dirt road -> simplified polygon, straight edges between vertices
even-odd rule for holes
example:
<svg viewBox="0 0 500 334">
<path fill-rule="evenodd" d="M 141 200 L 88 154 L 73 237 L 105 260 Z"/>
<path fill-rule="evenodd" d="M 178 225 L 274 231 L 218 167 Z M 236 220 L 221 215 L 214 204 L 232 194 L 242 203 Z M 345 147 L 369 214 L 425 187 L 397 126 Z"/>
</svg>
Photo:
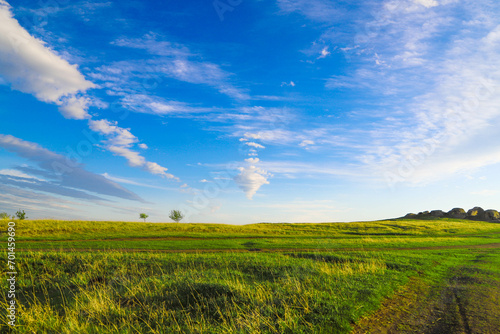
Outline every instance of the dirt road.
<svg viewBox="0 0 500 334">
<path fill-rule="evenodd" d="M 496 273 L 488 270 L 488 255 L 480 254 L 475 260 L 461 266 L 451 269 L 446 280 L 437 286 L 429 287 L 420 278 L 413 278 L 406 287 L 384 302 L 381 308 L 372 315 L 361 320 L 351 334 L 369 333 L 374 334 L 418 333 L 427 334 L 500 334 L 500 279 Z"/>
</svg>

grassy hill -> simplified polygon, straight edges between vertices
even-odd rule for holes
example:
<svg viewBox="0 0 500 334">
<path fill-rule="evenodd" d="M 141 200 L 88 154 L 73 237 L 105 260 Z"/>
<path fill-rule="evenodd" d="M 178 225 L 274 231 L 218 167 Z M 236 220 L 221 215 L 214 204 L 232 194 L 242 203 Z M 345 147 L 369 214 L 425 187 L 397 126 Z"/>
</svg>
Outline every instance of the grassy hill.
<svg viewBox="0 0 500 334">
<path fill-rule="evenodd" d="M 109 222 L 89 221 L 18 221 L 17 232 L 20 249 L 94 249 L 180 250 L 241 249 L 310 249 L 401 247 L 419 247 L 445 245 L 469 245 L 480 244 L 498 236 L 500 232 L 500 224 L 466 220 L 448 219 L 429 221 L 403 219 L 372 222 L 310 224 L 273 224 L 267 223 L 243 225 L 160 223 Z"/>
<path fill-rule="evenodd" d="M 380 312 L 381 305 L 405 292 L 414 298 L 430 295 L 443 286 L 462 268 L 480 268 L 470 274 L 480 285 L 493 289 L 500 280 L 500 224 L 448 219 L 423 221 L 399 219 L 373 222 L 309 224 L 256 224 L 241 226 L 209 224 L 172 224 L 117 222 L 17 221 L 17 292 L 20 305 L 17 333 L 346 333 L 358 329 L 363 320 Z M 1 333 L 8 331 L 5 313 L 1 313 Z M 5 293 L 0 301 L 2 310 L 7 308 Z M 7 258 L 6 249 L 1 256 Z"/>
</svg>

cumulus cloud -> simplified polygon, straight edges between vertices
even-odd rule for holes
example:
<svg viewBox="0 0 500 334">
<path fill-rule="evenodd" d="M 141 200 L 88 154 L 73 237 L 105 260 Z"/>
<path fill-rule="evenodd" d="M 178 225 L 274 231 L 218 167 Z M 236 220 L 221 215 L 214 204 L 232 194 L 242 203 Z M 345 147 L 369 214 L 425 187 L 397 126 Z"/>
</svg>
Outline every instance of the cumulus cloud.
<svg viewBox="0 0 500 334">
<path fill-rule="evenodd" d="M 102 176 L 90 172 L 84 169 L 84 166 L 64 156 L 48 150 L 35 143 L 26 141 L 9 135 L 0 135 L 0 147 L 16 154 L 37 164 L 39 168 L 20 166 L 16 168 L 21 173 L 14 173 L 8 170 L 2 173 L 2 183 L 8 183 L 15 186 L 77 198 L 92 200 L 103 199 L 91 193 L 110 196 L 137 201 L 143 201 L 139 196 Z"/>
<path fill-rule="evenodd" d="M 245 192 L 247 198 L 251 200 L 256 193 L 260 188 L 263 184 L 269 184 L 268 178 L 272 176 L 266 171 L 256 166 L 260 160 L 257 158 L 249 158 L 245 159 L 246 165 L 238 168 L 240 172 L 234 179 L 237 184 L 238 184 L 239 188 Z"/>
<path fill-rule="evenodd" d="M 9 82 L 12 88 L 33 95 L 41 101 L 58 105 L 62 114 L 67 118 L 80 119 L 88 117 L 87 110 L 90 101 L 80 95 L 87 90 L 96 86 L 91 82 L 86 80 L 75 65 L 70 64 L 42 42 L 29 34 L 13 16 L 7 2 L 3 1 L 0 4 L 0 75 Z"/>
<path fill-rule="evenodd" d="M 107 120 L 103 119 L 101 120 L 90 120 L 89 125 L 90 129 L 103 135 L 107 138 L 104 142 L 105 148 L 111 152 L 126 159 L 131 167 L 139 167 L 153 174 L 159 175 L 171 179 L 178 179 L 173 175 L 167 172 L 167 168 L 163 167 L 156 163 L 147 161 L 139 152 L 132 150 L 132 147 L 139 141 L 137 137 L 132 134 L 129 129 L 118 127 L 115 122 L 111 122 Z"/>
</svg>

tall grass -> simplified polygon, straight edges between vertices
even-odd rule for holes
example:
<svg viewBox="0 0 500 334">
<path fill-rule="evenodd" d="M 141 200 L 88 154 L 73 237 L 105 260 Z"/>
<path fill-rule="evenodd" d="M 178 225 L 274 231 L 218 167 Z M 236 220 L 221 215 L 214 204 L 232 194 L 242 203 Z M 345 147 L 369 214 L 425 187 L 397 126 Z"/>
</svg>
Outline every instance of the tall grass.
<svg viewBox="0 0 500 334">
<path fill-rule="evenodd" d="M 376 309 L 383 298 L 392 294 L 412 277 L 423 279 L 439 279 L 447 269 L 471 257 L 472 250 L 431 250 L 386 252 L 381 249 L 443 245 L 465 245 L 500 242 L 500 224 L 454 220 L 434 221 L 397 220 L 339 224 L 257 224 L 241 226 L 208 224 L 171 224 L 108 222 L 19 221 L 16 228 L 17 265 L 18 333 L 289 333 L 347 333 L 353 323 L 362 316 Z M 240 250 L 277 249 L 346 249 L 341 252 L 302 252 L 298 251 L 219 253 L 148 253 L 147 250 L 235 248 Z M 93 250 L 115 248 L 143 248 L 144 253 L 48 251 L 20 251 L 24 248 L 88 248 Z M 8 332 L 6 313 L 0 311 L 0 333 Z M 0 309 L 6 310 L 8 299 L 2 293 Z M 8 287 L 4 279 L 0 284 L 2 291 Z M 7 258 L 5 250 L 1 250 L 0 257 Z M 363 249 L 367 251 L 351 251 L 347 249 Z"/>
<path fill-rule="evenodd" d="M 427 256 L 409 252 L 398 254 L 390 253 L 354 252 L 342 254 L 328 253 L 317 254 L 311 253 L 267 254 L 258 253 L 190 254 L 147 254 L 97 253 L 25 252 L 20 260 L 18 269 L 19 315 L 18 333 L 280 333 L 347 333 L 351 325 L 362 315 L 376 308 L 382 297 L 389 295 L 418 271 L 430 269 L 436 258 L 443 258 L 443 266 L 467 257 L 466 253 L 444 258 L 442 254 L 430 252 Z M 1 331 L 6 330 L 6 320 L 3 316 Z M 3 295 L 0 307 L 5 310 L 6 301 Z"/>
</svg>

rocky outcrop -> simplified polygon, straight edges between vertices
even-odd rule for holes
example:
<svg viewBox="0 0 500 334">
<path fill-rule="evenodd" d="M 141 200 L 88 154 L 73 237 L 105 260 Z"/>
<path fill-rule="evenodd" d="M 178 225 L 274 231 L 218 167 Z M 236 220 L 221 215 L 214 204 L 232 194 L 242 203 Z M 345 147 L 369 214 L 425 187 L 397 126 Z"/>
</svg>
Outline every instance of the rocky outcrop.
<svg viewBox="0 0 500 334">
<path fill-rule="evenodd" d="M 500 220 L 500 213 L 496 210 L 492 210 L 490 209 L 485 211 L 485 219 L 489 221 L 491 221 Z"/>
<path fill-rule="evenodd" d="M 475 207 L 472 209 L 468 210 L 466 219 L 477 220 L 485 220 L 485 211 L 480 207 Z"/>
<path fill-rule="evenodd" d="M 430 214 L 432 217 L 436 217 L 438 218 L 443 217 L 447 214 L 444 211 L 440 210 L 434 210 L 430 212 Z"/>
<path fill-rule="evenodd" d="M 464 209 L 460 208 L 454 208 L 448 212 L 446 216 L 450 218 L 454 218 L 463 219 L 467 217 L 467 214 Z"/>
<path fill-rule="evenodd" d="M 496 210 L 484 210 L 480 207 L 474 207 L 466 212 L 463 208 L 455 208 L 447 212 L 440 210 L 427 211 L 419 212 L 418 214 L 410 213 L 403 217 L 407 219 L 429 219 L 444 218 L 465 219 L 481 221 L 495 222 L 500 223 L 500 213 Z"/>
</svg>

